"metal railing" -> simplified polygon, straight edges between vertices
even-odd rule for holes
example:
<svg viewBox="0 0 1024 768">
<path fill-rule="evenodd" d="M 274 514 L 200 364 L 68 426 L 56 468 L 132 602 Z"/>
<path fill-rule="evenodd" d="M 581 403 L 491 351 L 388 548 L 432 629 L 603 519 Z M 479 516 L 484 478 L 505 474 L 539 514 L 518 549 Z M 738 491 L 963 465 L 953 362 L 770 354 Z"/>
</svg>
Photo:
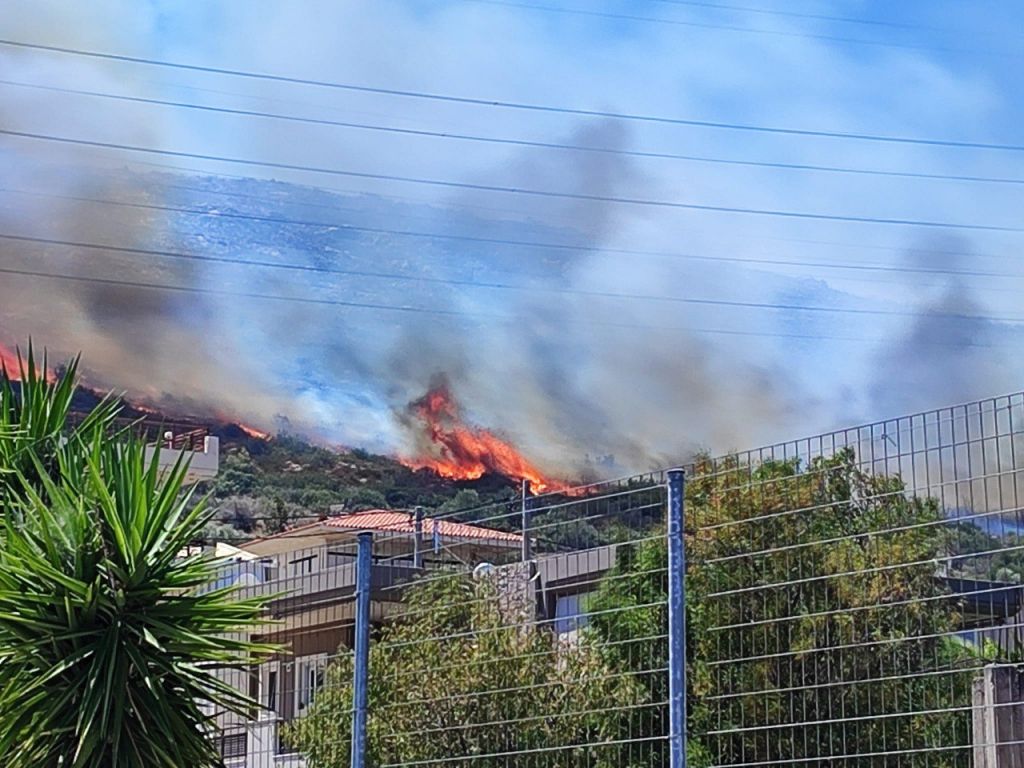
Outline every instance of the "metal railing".
<svg viewBox="0 0 1024 768">
<path fill-rule="evenodd" d="M 152 445 L 159 445 L 166 450 L 200 452 L 204 451 L 206 438 L 210 436 L 210 430 L 206 427 L 190 423 L 179 423 L 160 420 L 149 417 L 117 417 L 113 422 L 112 428 L 116 432 L 127 433 Z M 68 414 L 67 423 L 68 428 L 72 429 L 80 425 L 89 414 L 73 411 Z"/>
<path fill-rule="evenodd" d="M 694 625 L 692 744 L 700 765 L 731 767 L 818 765 L 970 766 L 996 736 L 986 736 L 985 720 L 1000 716 L 975 701 L 974 689 L 987 665 L 1018 661 L 1024 546 L 1021 500 L 1024 489 L 1024 395 L 1011 395 L 843 430 L 694 464 L 687 497 Z"/>
<path fill-rule="evenodd" d="M 653 473 L 449 515 L 415 514 L 411 530 L 304 529 L 295 535 L 325 537 L 306 552 L 334 552 L 335 565 L 303 573 L 303 551 L 289 547 L 288 534 L 260 543 L 300 581 L 248 586 L 291 590 L 271 608 L 277 622 L 262 637 L 284 643 L 288 652 L 254 673 L 264 714 L 249 730 L 248 765 L 261 754 L 311 768 L 429 766 L 624 766 L 714 768 L 769 766 L 1010 766 L 1024 743 L 1024 677 L 1018 676 L 1024 626 L 1024 395 L 1013 395 L 908 416 L 721 457 L 698 457 L 681 472 Z M 440 521 L 460 521 L 473 530 L 441 526 Z M 371 643 L 354 642 L 369 628 Z"/>
</svg>

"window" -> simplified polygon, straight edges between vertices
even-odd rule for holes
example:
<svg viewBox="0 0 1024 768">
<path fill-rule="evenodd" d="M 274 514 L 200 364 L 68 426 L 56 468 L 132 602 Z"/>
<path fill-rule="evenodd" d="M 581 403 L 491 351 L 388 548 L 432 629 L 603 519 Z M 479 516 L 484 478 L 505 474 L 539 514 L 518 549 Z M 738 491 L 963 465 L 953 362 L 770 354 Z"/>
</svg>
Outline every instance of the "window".
<svg viewBox="0 0 1024 768">
<path fill-rule="evenodd" d="M 247 753 L 247 735 L 245 731 L 240 732 L 228 733 L 220 735 L 219 750 L 222 758 L 229 759 L 245 758 Z"/>
<path fill-rule="evenodd" d="M 280 688 L 281 684 L 280 663 L 276 661 L 269 661 L 259 667 L 259 691 L 257 699 L 266 710 L 280 714 Z"/>
<path fill-rule="evenodd" d="M 277 712 L 278 670 L 275 669 L 268 672 L 267 681 L 267 685 L 265 693 L 265 706 L 267 710 Z"/>
<path fill-rule="evenodd" d="M 585 592 L 576 594 L 564 595 L 556 597 L 554 629 L 558 635 L 569 635 L 574 634 L 589 623 L 586 613 L 589 595 Z"/>
<path fill-rule="evenodd" d="M 296 662 L 295 709 L 297 715 L 303 715 L 315 699 L 316 693 L 323 686 L 327 659 L 326 653 L 313 656 L 300 657 Z"/>
<path fill-rule="evenodd" d="M 300 558 L 290 561 L 289 566 L 289 576 L 295 577 L 313 573 L 317 555 L 311 555 L 309 556 Z"/>
</svg>

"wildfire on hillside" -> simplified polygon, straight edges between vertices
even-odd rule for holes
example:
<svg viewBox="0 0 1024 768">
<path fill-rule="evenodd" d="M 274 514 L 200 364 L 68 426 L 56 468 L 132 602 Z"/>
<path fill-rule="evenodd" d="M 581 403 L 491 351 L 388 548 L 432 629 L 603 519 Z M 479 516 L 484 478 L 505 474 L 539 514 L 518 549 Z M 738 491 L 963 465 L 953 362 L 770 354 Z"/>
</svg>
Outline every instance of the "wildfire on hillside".
<svg viewBox="0 0 1024 768">
<path fill-rule="evenodd" d="M 230 425 L 243 435 L 249 438 L 264 441 L 269 441 L 272 437 L 271 433 L 259 429 L 241 422 L 233 416 L 221 410 L 215 410 L 213 413 L 213 419 L 217 422 L 223 425 Z"/>
<path fill-rule="evenodd" d="M 7 375 L 14 379 L 18 379 L 20 366 L 17 355 L 12 351 L 0 344 L 0 366 L 7 370 Z"/>
<path fill-rule="evenodd" d="M 19 351 L 13 350 L 0 343 L 0 370 L 6 371 L 6 376 L 12 381 L 19 381 L 22 367 L 27 367 L 27 358 L 24 352 L 21 353 L 21 358 L 19 363 Z M 54 381 L 56 377 L 52 370 L 47 369 L 45 373 L 47 381 Z M 37 358 L 36 363 L 37 367 L 41 367 L 42 363 L 41 359 Z"/>
<path fill-rule="evenodd" d="M 443 477 L 458 480 L 474 480 L 488 473 L 497 473 L 516 480 L 527 480 L 533 493 L 566 490 L 569 486 L 546 476 L 509 443 L 486 429 L 466 424 L 461 417 L 460 410 L 445 383 L 438 383 L 422 397 L 409 405 L 410 420 L 424 438 L 425 455 L 402 461 L 414 469 L 429 468 Z"/>
<path fill-rule="evenodd" d="M 238 422 L 237 425 L 241 431 L 251 438 L 266 441 L 272 437 L 269 432 L 262 431 L 250 426 Z"/>
</svg>

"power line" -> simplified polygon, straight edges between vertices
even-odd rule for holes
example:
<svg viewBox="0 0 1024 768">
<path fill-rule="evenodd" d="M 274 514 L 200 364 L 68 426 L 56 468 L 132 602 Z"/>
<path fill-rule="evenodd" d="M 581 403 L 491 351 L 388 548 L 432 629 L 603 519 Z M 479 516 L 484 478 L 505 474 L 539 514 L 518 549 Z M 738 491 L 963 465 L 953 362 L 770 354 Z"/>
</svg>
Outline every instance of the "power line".
<svg viewBox="0 0 1024 768">
<path fill-rule="evenodd" d="M 769 29 L 716 22 L 678 19 L 603 11 L 569 8 L 512 0 L 464 0 L 462 1 L 494 6 L 513 8 L 565 15 L 573 15 L 614 20 L 727 31 L 762 35 L 819 40 L 829 42 L 879 47 L 961 54 L 976 54 L 979 52 L 964 49 L 880 40 L 875 40 L 801 31 L 777 29 Z M 997 55 L 1010 55 L 999 52 L 985 52 Z"/>
<path fill-rule="evenodd" d="M 133 63 L 197 72 L 292 84 L 306 85 L 348 91 L 471 105 L 580 116 L 609 118 L 633 121 L 811 137 L 847 139 L 864 141 L 1020 152 L 1024 150 L 1024 145 L 955 140 L 836 131 L 818 130 L 694 119 L 601 110 L 593 110 L 504 100 L 459 96 L 412 90 L 370 86 L 186 63 L 5 39 L 0 39 L 0 45 L 113 61 Z"/>
<path fill-rule="evenodd" d="M 616 299 L 749 309 L 869 316 L 884 316 L 917 318 L 926 317 L 961 320 L 1012 323 L 1024 323 L 1024 317 L 1003 317 L 979 314 L 871 309 L 718 299 L 575 289 L 544 285 L 537 286 L 412 275 L 379 271 L 344 269 L 333 267 L 197 254 L 133 247 L 129 247 L 13 234 L 0 232 L 0 239 L 19 242 L 42 244 L 126 254 L 134 254 L 208 263 L 218 263 L 250 268 L 256 267 L 317 274 L 330 274 L 391 280 L 536 293 L 549 293 L 597 298 Z M 364 309 L 370 305 L 356 304 Z"/>
<path fill-rule="evenodd" d="M 774 16 L 875 26 L 905 29 L 923 29 L 931 31 L 946 31 L 932 27 L 886 20 L 866 19 L 862 18 L 770 9 L 747 6 L 742 6 L 712 2 L 703 2 L 699 0 L 649 0 L 657 3 L 680 6 L 685 6 L 751 13 Z"/>
<path fill-rule="evenodd" d="M 874 272 L 887 272 L 967 277 L 1024 279 L 1024 275 L 1012 272 L 868 264 L 843 263 L 781 259 L 762 259 L 732 256 L 718 256 L 688 253 L 600 247 L 542 241 L 487 237 L 403 229 L 354 225 L 331 221 L 312 220 L 222 211 L 212 211 L 181 206 L 104 199 L 86 196 L 59 194 L 0 187 L 0 192 L 113 206 L 215 218 L 223 218 L 264 223 L 325 229 L 332 229 L 369 234 L 429 239 L 451 240 L 486 245 L 494 245 L 593 253 L 745 264 L 755 266 L 781 266 L 822 268 Z M 234 195 L 261 200 L 258 196 L 218 191 L 218 195 Z M 200 188 L 174 184 L 178 188 L 189 191 L 209 192 Z"/>
<path fill-rule="evenodd" d="M 24 88 L 125 102 L 179 108 L 226 115 L 271 119 L 303 124 L 380 132 L 401 135 L 545 149 L 573 151 L 650 159 L 660 159 L 759 168 L 931 180 L 1023 185 L 1024 178 L 996 177 L 858 168 L 801 163 L 747 160 L 675 153 L 621 149 L 560 142 L 552 142 L 419 129 L 293 115 L 255 110 L 198 104 L 194 103 L 62 87 L 0 79 L 0 84 Z"/>
<path fill-rule="evenodd" d="M 205 295 L 253 300 L 385 311 L 410 314 L 436 315 L 464 320 L 489 320 L 521 326 L 523 319 L 512 316 L 431 308 L 295 296 L 291 296 L 163 284 L 110 278 L 91 277 L 4 267 L 0 267 L 0 274 L 121 287 L 177 293 Z M 801 334 L 674 326 L 661 326 L 588 320 L 583 325 L 635 330 L 652 330 L 727 336 L 781 338 L 799 340 L 864 342 L 868 343 L 885 342 L 885 338 L 856 337 L 819 334 Z M 994 348 L 1008 345 L 979 344 L 975 342 L 960 343 L 926 340 L 919 343 L 931 346 L 960 348 L 967 347 Z"/>
<path fill-rule="evenodd" d="M 1016 256 L 947 249 L 884 245 L 861 242 L 854 243 L 841 241 L 806 238 L 784 237 L 760 233 L 757 239 L 779 242 L 894 252 L 952 256 L 966 258 L 1010 259 Z M 190 166 L 141 160 L 136 160 L 134 164 L 158 169 L 180 171 L 212 179 L 229 179 L 251 181 L 253 177 L 225 171 L 212 172 Z M 641 251 L 618 249 L 609 249 L 602 246 L 565 246 L 550 243 L 550 247 L 567 247 L 585 251 L 605 251 L 636 255 L 645 255 L 678 258 L 692 258 L 686 254 L 656 251 Z M 204 193 L 255 199 L 264 202 L 269 202 L 266 197 L 222 190 L 213 190 L 181 184 L 168 183 L 164 187 Z M 459 210 L 481 211 L 522 214 L 521 209 L 461 203 L 457 204 L 446 202 L 444 207 Z M 393 193 L 374 192 L 374 197 L 401 202 L 424 203 L 421 198 Z M 313 189 L 347 195 L 354 195 L 358 190 L 348 187 L 318 185 Z M 858 265 L 870 267 L 878 267 L 886 271 L 918 271 L 913 268 L 889 267 L 885 265 Z M 793 261 L 793 265 L 818 266 L 829 267 L 830 262 L 811 262 Z M 337 210 L 337 206 L 320 203 L 303 203 L 309 207 L 319 207 Z M 439 234 L 427 236 L 442 238 L 458 236 Z M 740 259 L 740 261 L 758 263 L 757 259 Z M 512 241 L 504 244 L 531 244 Z M 122 204 L 111 201 L 93 200 L 113 204 Z M 767 261 L 763 263 L 791 263 Z M 959 274 L 955 270 L 945 274 Z M 25 194 L 44 194 L 38 193 L 21 192 Z M 692 257 L 697 258 L 719 258 L 715 257 Z M 273 182 L 285 184 L 290 182 Z"/>
<path fill-rule="evenodd" d="M 305 172 L 363 179 L 388 181 L 453 189 L 463 189 L 555 199 L 568 199 L 646 207 L 783 218 L 800 220 L 871 224 L 974 231 L 986 231 L 1018 233 L 1024 231 L 1021 227 L 847 215 L 689 203 L 674 201 L 565 192 L 520 187 L 483 184 L 389 174 L 370 173 L 308 165 L 228 157 L 224 156 L 163 149 L 50 135 L 31 132 L 0 129 L 0 135 L 52 142 L 173 157 L 181 157 L 267 168 Z"/>
</svg>

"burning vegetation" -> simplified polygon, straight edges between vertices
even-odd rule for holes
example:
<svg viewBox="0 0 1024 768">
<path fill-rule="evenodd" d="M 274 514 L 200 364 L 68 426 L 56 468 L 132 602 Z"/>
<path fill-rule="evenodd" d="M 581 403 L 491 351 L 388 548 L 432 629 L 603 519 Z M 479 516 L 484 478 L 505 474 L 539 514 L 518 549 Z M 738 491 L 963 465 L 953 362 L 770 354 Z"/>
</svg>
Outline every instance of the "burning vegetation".
<svg viewBox="0 0 1024 768">
<path fill-rule="evenodd" d="M 28 367 L 27 353 L 20 349 L 9 349 L 0 342 L 0 372 L 3 372 L 10 381 L 19 381 L 22 367 Z M 55 380 L 55 372 L 48 366 L 45 371 L 46 380 L 51 381 Z M 43 361 L 42 356 L 36 355 L 37 370 L 42 369 Z"/>
<path fill-rule="evenodd" d="M 567 488 L 566 484 L 547 477 L 512 445 L 488 430 L 465 423 L 446 383 L 442 382 L 432 387 L 423 397 L 411 403 L 409 407 L 409 423 L 416 431 L 422 455 L 402 462 L 416 469 L 427 468 L 446 478 L 457 480 L 475 480 L 491 472 L 516 480 L 527 480 L 533 493 L 563 490 Z"/>
<path fill-rule="evenodd" d="M 175 429 L 204 429 L 217 436 L 231 440 L 245 439 L 266 442 L 273 438 L 270 433 L 240 422 L 228 415 L 215 412 L 212 416 L 165 409 L 153 404 L 152 398 L 142 401 L 120 394 L 103 391 L 80 381 L 71 404 L 72 412 L 80 414 L 90 411 L 105 397 L 114 396 L 119 400 L 119 416 L 121 421 L 133 421 L 144 422 L 154 429 L 164 426 Z M 27 351 L 20 349 L 7 347 L 0 342 L 0 376 L 5 375 L 9 380 L 17 383 L 20 379 L 22 366 L 27 367 Z M 54 382 L 62 369 L 48 366 L 46 370 L 46 379 Z M 44 355 L 35 351 L 36 367 L 42 367 Z"/>
</svg>

